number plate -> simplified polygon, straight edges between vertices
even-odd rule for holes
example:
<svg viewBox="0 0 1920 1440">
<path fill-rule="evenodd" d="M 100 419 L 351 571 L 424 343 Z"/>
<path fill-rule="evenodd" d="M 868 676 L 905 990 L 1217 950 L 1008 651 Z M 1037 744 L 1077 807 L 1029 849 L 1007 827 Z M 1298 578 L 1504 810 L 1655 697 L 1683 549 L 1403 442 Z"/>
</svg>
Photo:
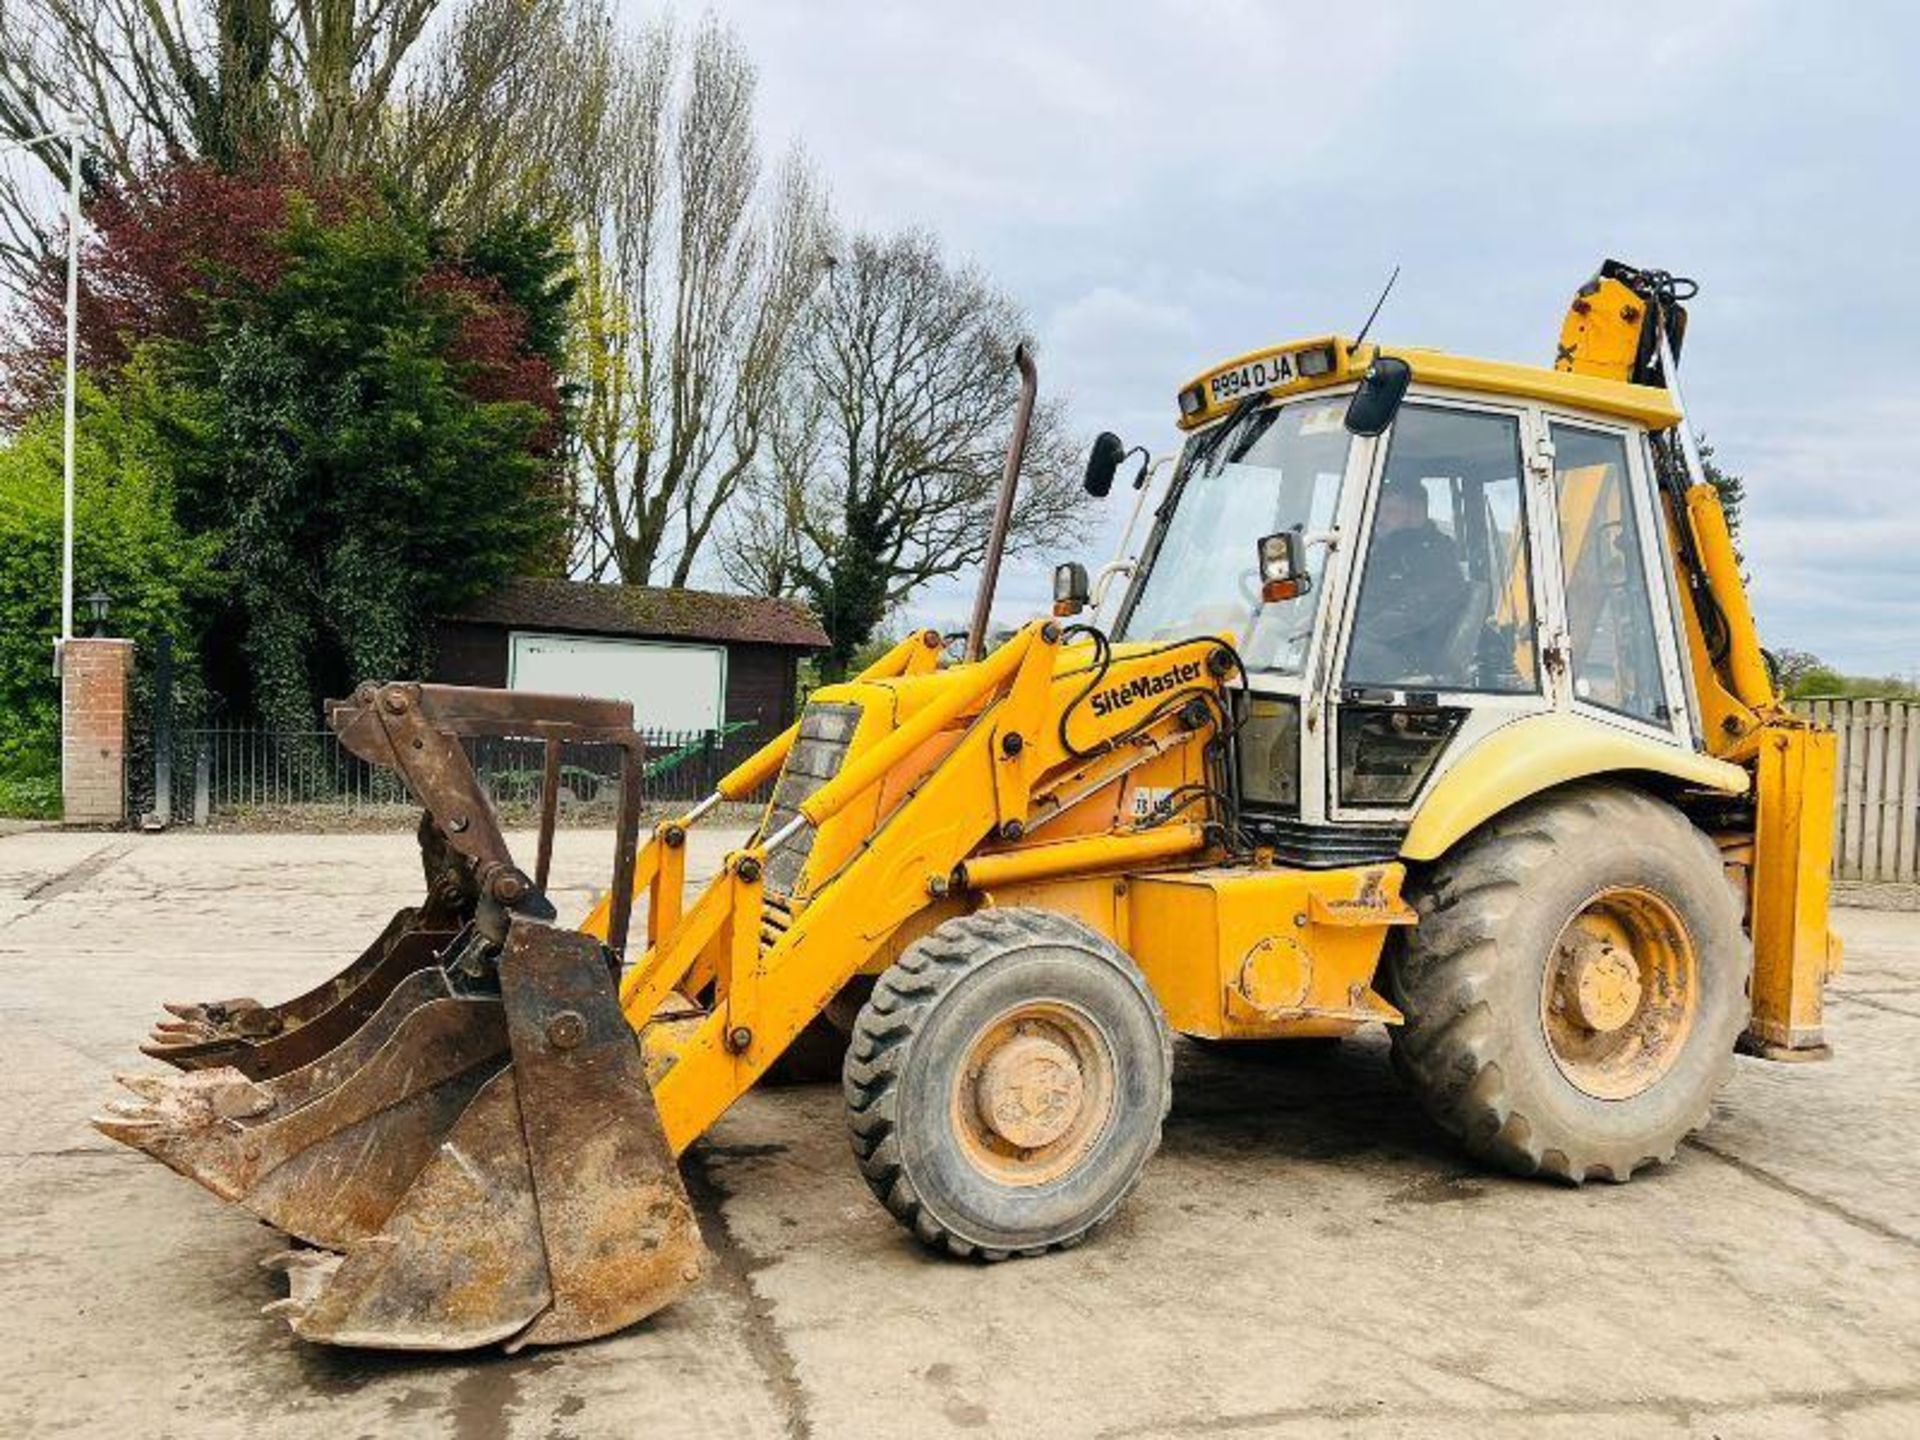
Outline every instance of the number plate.
<svg viewBox="0 0 1920 1440">
<path fill-rule="evenodd" d="M 1234 401 L 1248 394 L 1264 391 L 1292 381 L 1299 377 L 1292 353 L 1281 353 L 1254 360 L 1213 375 L 1207 380 L 1207 399 L 1210 407 Z"/>
</svg>

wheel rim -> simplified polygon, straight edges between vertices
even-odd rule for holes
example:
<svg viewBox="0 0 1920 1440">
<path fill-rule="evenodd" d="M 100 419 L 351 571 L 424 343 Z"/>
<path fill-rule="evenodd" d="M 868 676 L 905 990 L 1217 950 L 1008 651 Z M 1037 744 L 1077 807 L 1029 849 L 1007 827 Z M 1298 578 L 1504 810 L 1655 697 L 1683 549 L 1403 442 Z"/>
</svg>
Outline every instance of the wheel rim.
<svg viewBox="0 0 1920 1440">
<path fill-rule="evenodd" d="M 1650 890 L 1617 886 L 1597 893 L 1572 917 L 1555 942 L 1542 979 L 1541 1020 L 1550 1053 L 1563 1075 L 1583 1093 L 1605 1100 L 1626 1100 L 1651 1088 L 1673 1067 L 1691 1035 L 1698 1005 L 1698 957 L 1691 936 L 1670 903 Z"/>
<path fill-rule="evenodd" d="M 1010 1186 L 1039 1186 L 1067 1174 L 1092 1148 L 1114 1114 L 1116 1068 L 1112 1043 L 1092 1016 L 1065 1001 L 1028 1001 L 1002 1012 L 978 1031 L 956 1076 L 950 1103 L 954 1127 L 968 1160 L 987 1177 Z"/>
</svg>

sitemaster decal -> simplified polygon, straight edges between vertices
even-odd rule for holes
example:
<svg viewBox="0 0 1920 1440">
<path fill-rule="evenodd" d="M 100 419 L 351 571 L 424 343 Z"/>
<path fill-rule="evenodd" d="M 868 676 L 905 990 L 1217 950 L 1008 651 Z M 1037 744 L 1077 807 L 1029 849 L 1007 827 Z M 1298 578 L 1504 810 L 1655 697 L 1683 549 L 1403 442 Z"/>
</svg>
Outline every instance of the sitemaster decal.
<svg viewBox="0 0 1920 1440">
<path fill-rule="evenodd" d="M 1094 693 L 1091 702 L 1094 715 L 1103 717 L 1118 709 L 1130 706 L 1142 699 L 1158 695 L 1198 679 L 1202 672 L 1202 665 L 1196 662 L 1176 663 L 1160 674 L 1138 677 L 1125 683 Z"/>
</svg>

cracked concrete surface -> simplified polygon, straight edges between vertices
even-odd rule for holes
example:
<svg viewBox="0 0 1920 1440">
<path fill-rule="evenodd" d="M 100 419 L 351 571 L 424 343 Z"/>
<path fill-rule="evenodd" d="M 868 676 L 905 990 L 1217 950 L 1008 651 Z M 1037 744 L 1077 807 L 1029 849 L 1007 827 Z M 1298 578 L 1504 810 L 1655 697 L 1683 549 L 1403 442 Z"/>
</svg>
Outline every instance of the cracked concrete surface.
<svg viewBox="0 0 1920 1440">
<path fill-rule="evenodd" d="M 687 1176 L 719 1263 L 715 1280 L 653 1321 L 595 1344 L 510 1357 L 395 1358 L 308 1348 L 256 1310 L 280 1292 L 256 1261 L 280 1247 L 269 1230 L 85 1126 L 163 998 L 291 994 L 348 959 L 418 883 L 409 836 L 77 835 L 46 830 L 0 836 L 0 1035 L 10 1086 L 0 1125 L 0 1434 L 155 1435 L 750 1436 L 1913 1435 L 1920 1426 L 1920 922 L 1908 913 L 1840 910 L 1850 963 L 1830 1006 L 1831 1065 L 1775 1068 L 1743 1059 L 1714 1124 L 1671 1167 L 1624 1186 L 1567 1191 L 1479 1172 L 1425 1125 L 1391 1077 L 1379 1037 L 1273 1064 L 1183 1052 L 1164 1150 L 1115 1224 L 1085 1248 L 1039 1261 L 984 1268 L 927 1258 L 881 1214 L 854 1171 L 834 1086 L 750 1095 L 690 1158 Z M 556 874 L 596 878 L 604 869 L 604 836 L 563 833 Z M 564 914 L 588 903 L 585 885 L 556 892 Z M 695 850 L 694 869 L 712 868 L 724 835 Z"/>
</svg>

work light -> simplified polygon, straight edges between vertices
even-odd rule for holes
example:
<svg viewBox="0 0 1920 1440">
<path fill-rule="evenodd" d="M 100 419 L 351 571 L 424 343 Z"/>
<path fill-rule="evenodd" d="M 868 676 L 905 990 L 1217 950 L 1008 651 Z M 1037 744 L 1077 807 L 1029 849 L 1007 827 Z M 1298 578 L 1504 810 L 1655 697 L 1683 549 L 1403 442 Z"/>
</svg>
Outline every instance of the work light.
<svg viewBox="0 0 1920 1440">
<path fill-rule="evenodd" d="M 1284 531 L 1267 535 L 1258 542 L 1259 569 L 1261 580 L 1261 598 L 1264 603 L 1275 603 L 1292 599 L 1307 592 L 1311 581 L 1305 572 L 1304 555 L 1299 534 L 1293 531 Z"/>
<path fill-rule="evenodd" d="M 1053 613 L 1057 617 L 1069 617 L 1083 612 L 1089 603 L 1090 589 L 1089 579 L 1086 567 L 1078 562 L 1065 562 L 1055 567 Z"/>
<path fill-rule="evenodd" d="M 1300 351 L 1295 358 L 1296 368 L 1301 377 L 1316 378 L 1331 374 L 1335 367 L 1336 355 L 1333 345 L 1325 345 Z"/>
</svg>

